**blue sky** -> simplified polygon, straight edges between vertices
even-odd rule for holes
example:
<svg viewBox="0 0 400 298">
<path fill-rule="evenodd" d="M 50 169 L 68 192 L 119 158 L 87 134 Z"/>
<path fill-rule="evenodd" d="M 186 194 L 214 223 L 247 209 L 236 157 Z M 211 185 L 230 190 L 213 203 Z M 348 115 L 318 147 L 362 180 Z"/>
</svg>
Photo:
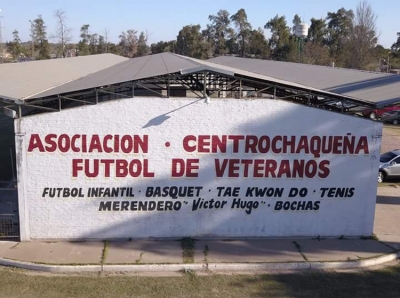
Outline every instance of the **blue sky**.
<svg viewBox="0 0 400 298">
<path fill-rule="evenodd" d="M 336 11 L 340 8 L 355 9 L 359 1 L 347 0 L 285 0 L 281 1 L 259 0 L 202 0 L 198 1 L 182 0 L 154 0 L 150 1 L 124 0 L 35 0 L 6 0 L 0 2 L 3 41 L 8 41 L 12 39 L 12 30 L 17 29 L 20 34 L 20 38 L 26 42 L 29 38 L 29 21 L 34 19 L 41 13 L 50 34 L 56 31 L 56 24 L 53 14 L 56 9 L 65 9 L 68 19 L 67 25 L 72 28 L 73 40 L 78 42 L 80 25 L 90 24 L 91 32 L 102 34 L 107 27 L 109 34 L 109 40 L 116 42 L 120 33 L 129 29 L 143 31 L 147 30 L 150 34 L 150 43 L 162 40 L 173 40 L 184 25 L 200 24 L 203 29 L 208 22 L 208 15 L 217 13 L 219 9 L 226 9 L 233 15 L 239 8 L 245 8 L 250 22 L 254 28 L 263 27 L 267 21 L 277 14 L 284 15 L 290 23 L 297 12 L 307 23 L 313 17 L 317 18 L 326 17 L 327 11 Z M 377 24 L 379 36 L 379 43 L 389 48 L 397 38 L 396 33 L 400 31 L 400 0 L 370 0 L 369 2 L 378 17 Z"/>
</svg>

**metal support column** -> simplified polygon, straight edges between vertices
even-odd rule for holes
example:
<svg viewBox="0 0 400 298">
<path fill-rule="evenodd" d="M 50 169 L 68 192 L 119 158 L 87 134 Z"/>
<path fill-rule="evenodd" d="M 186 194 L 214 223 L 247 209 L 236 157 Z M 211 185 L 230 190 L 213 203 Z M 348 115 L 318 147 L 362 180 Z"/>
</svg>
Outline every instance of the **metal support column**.
<svg viewBox="0 0 400 298">
<path fill-rule="evenodd" d="M 241 99 L 242 87 L 242 79 L 240 79 L 239 82 L 239 99 Z"/>
<path fill-rule="evenodd" d="M 60 112 L 62 108 L 61 105 L 61 97 L 59 94 L 58 96 L 59 110 Z"/>
<path fill-rule="evenodd" d="M 170 95 L 170 78 L 168 75 L 167 84 L 167 96 L 169 99 Z"/>
<path fill-rule="evenodd" d="M 207 89 L 207 81 L 206 76 L 207 78 L 207 72 L 204 72 L 203 74 L 204 78 L 203 83 L 203 93 L 204 97 L 207 97 L 207 91 L 206 93 Z"/>
</svg>

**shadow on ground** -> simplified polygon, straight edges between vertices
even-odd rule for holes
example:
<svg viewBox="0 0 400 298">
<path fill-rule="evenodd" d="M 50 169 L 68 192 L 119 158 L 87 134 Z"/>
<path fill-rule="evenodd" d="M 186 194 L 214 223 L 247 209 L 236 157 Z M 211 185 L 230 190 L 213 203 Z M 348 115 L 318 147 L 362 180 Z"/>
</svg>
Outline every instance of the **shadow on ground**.
<svg viewBox="0 0 400 298">
<path fill-rule="evenodd" d="M 377 196 L 377 204 L 381 204 L 396 205 L 400 205 L 400 197 L 381 196 L 380 196 Z"/>
<path fill-rule="evenodd" d="M 254 284 L 261 284 L 260 290 L 253 293 L 249 293 L 249 297 L 286 297 L 302 298 L 319 297 L 333 297 L 350 298 L 361 297 L 365 298 L 372 297 L 400 297 L 400 283 L 398 282 L 400 277 L 400 265 L 382 270 L 376 271 L 348 272 L 342 273 L 322 272 L 313 272 L 297 274 L 263 275 L 249 277 L 242 282 L 237 282 L 232 284 L 232 289 L 243 288 L 249 287 L 254 288 Z"/>
</svg>

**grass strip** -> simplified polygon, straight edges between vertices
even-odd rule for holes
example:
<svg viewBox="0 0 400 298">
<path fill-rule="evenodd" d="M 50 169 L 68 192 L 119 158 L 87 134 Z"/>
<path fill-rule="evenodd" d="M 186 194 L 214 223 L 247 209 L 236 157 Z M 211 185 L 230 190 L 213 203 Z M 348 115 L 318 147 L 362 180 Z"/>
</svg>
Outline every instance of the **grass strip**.
<svg viewBox="0 0 400 298">
<path fill-rule="evenodd" d="M 330 297 L 351 298 L 383 298 L 400 297 L 400 264 L 378 270 L 366 270 L 342 272 L 326 272 L 314 271 L 273 274 L 217 274 L 197 275 L 189 271 L 179 276 L 145 276 L 112 274 L 108 273 L 101 275 L 94 274 L 62 275 L 40 274 L 34 272 L 11 268 L 0 268 L 0 297 L 20 297 L 39 298 L 46 297 L 69 298 L 133 297 L 160 298 L 168 297 L 185 298 L 232 298 L 255 297 L 308 298 Z"/>
</svg>

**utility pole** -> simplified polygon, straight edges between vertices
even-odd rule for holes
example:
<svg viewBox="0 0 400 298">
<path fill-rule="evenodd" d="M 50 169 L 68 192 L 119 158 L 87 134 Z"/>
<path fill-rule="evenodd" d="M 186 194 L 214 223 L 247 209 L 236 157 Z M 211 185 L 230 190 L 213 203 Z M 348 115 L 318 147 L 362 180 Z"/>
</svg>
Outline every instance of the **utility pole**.
<svg viewBox="0 0 400 298">
<path fill-rule="evenodd" d="M 104 31 L 105 41 L 106 53 L 108 53 L 108 34 L 109 32 L 107 28 L 105 28 Z"/>
</svg>

